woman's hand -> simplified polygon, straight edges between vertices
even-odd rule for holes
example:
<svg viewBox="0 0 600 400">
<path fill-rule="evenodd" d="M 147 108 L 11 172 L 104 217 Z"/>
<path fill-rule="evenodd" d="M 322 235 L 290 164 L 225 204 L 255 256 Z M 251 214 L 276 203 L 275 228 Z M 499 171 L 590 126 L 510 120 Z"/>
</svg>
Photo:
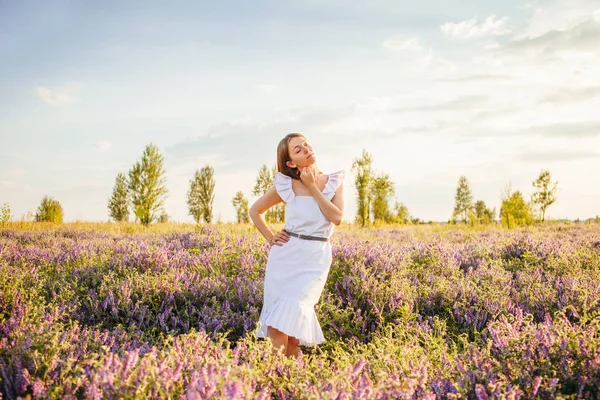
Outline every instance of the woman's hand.
<svg viewBox="0 0 600 400">
<path fill-rule="evenodd" d="M 310 188 L 317 187 L 316 183 L 317 179 L 317 175 L 313 167 L 309 166 L 310 167 L 304 167 L 301 172 L 300 177 L 301 181 L 310 189 Z"/>
<path fill-rule="evenodd" d="M 289 241 L 290 235 L 283 229 L 275 234 L 271 240 L 270 243 L 272 245 L 276 245 L 281 246 L 288 241 Z"/>
</svg>

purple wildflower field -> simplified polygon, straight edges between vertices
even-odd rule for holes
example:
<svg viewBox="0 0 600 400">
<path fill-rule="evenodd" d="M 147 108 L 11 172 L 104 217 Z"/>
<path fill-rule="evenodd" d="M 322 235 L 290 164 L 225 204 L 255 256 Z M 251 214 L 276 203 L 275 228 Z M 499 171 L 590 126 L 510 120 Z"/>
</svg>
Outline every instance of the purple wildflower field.
<svg viewBox="0 0 600 400">
<path fill-rule="evenodd" d="M 208 398 L 255 399 L 512 399 L 597 398 L 600 390 L 600 224 L 584 225 L 553 225 L 509 231 L 493 228 L 487 230 L 394 228 L 364 230 L 338 229 L 333 238 L 333 262 L 325 290 L 316 309 L 327 342 L 312 348 L 304 348 L 295 360 L 272 354 L 269 341 L 254 338 L 262 302 L 264 269 L 269 249 L 253 228 L 230 230 L 214 226 L 168 232 L 122 233 L 71 226 L 42 230 L 4 229 L 0 233 L 0 398 L 66 399 L 141 398 L 195 399 Z"/>
</svg>

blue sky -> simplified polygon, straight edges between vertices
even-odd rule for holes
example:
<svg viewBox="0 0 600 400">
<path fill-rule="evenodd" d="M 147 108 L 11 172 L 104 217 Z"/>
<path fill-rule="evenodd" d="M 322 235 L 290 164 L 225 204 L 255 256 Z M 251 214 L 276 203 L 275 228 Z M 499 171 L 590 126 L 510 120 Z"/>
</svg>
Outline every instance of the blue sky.
<svg viewBox="0 0 600 400">
<path fill-rule="evenodd" d="M 195 1 L 98 1 L 0 1 L 0 144 L 0 203 L 9 203 L 16 219 L 36 209 L 43 195 L 51 195 L 63 203 L 66 220 L 107 221 L 107 204 L 117 173 L 127 171 L 151 141 L 164 153 L 169 192 L 165 210 L 175 221 L 190 222 L 184 197 L 194 172 L 209 162 L 216 170 L 215 219 L 234 220 L 231 198 L 241 189 L 250 200 L 255 177 L 261 164 L 274 164 L 276 142 L 288 132 L 303 132 L 315 146 L 319 167 L 326 172 L 346 168 L 346 218 L 351 220 L 356 210 L 350 165 L 365 147 L 374 157 L 374 169 L 389 174 L 396 184 L 396 198 L 407 205 L 412 214 L 426 220 L 448 220 L 453 210 L 455 185 L 462 174 L 468 177 L 475 198 L 499 208 L 501 192 L 507 183 L 529 196 L 533 189 L 531 183 L 544 167 L 559 181 L 559 201 L 547 211 L 551 218 L 587 218 L 600 214 L 600 187 L 589 180 L 600 174 L 600 6 L 595 0 L 507 1 L 316 1 L 199 2 Z"/>
</svg>

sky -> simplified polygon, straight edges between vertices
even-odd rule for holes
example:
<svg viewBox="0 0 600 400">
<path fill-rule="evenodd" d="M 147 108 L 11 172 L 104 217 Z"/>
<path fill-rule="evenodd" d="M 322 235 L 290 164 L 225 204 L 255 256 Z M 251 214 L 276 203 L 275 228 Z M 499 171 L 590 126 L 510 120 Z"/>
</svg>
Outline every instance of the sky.
<svg viewBox="0 0 600 400">
<path fill-rule="evenodd" d="M 589 218 L 600 214 L 600 4 L 597 0 L 499 1 L 395 0 L 171 1 L 60 1 L 0 0 L 0 204 L 9 203 L 15 220 L 35 212 L 44 195 L 52 196 L 63 204 L 65 221 L 108 221 L 108 203 L 118 172 L 126 173 L 140 158 L 147 143 L 155 143 L 163 155 L 169 193 L 164 206 L 172 221 L 191 222 L 185 197 L 195 171 L 210 163 L 216 173 L 214 220 L 235 221 L 232 198 L 240 189 L 252 204 L 257 198 L 250 194 L 261 165 L 275 165 L 277 142 L 289 132 L 303 132 L 316 151 L 318 168 L 327 174 L 345 168 L 345 220 L 352 221 L 357 210 L 351 162 L 365 150 L 372 154 L 374 172 L 388 174 L 395 184 L 395 200 L 405 204 L 412 215 L 423 220 L 445 221 L 451 218 L 457 184 L 461 174 L 468 178 L 474 198 L 499 209 L 501 195 L 507 183 L 530 199 L 535 178 L 546 168 L 558 184 L 558 200 L 547 210 L 547 218 Z"/>
</svg>

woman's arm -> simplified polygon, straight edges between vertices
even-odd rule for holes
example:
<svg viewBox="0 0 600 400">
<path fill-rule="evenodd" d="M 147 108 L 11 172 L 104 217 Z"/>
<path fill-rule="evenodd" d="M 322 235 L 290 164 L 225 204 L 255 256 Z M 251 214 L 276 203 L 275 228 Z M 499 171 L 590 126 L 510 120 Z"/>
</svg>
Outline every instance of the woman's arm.
<svg viewBox="0 0 600 400">
<path fill-rule="evenodd" d="M 270 244 L 274 235 L 266 223 L 262 215 L 267 210 L 281 202 L 282 200 L 276 191 L 275 186 L 273 186 L 261 197 L 252 204 L 249 211 L 249 215 L 259 231 L 266 239 Z"/>
<path fill-rule="evenodd" d="M 337 226 L 342 222 L 344 210 L 343 189 L 343 182 L 336 191 L 331 201 L 320 191 L 316 185 L 308 187 L 310 190 L 318 204 L 321 210 L 328 220 Z"/>
</svg>

